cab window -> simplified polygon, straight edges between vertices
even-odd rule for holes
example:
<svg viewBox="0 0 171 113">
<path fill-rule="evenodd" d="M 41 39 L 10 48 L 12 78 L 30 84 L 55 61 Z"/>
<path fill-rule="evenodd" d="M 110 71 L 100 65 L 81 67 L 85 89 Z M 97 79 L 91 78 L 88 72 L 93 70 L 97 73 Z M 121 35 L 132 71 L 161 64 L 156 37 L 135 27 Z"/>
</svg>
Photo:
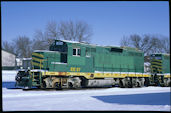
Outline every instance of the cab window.
<svg viewBox="0 0 171 113">
<path fill-rule="evenodd" d="M 76 55 L 76 49 L 73 49 L 73 55 Z"/>
<path fill-rule="evenodd" d="M 73 51 L 73 56 L 80 56 L 81 54 L 81 49 L 79 48 L 74 48 Z"/>
</svg>

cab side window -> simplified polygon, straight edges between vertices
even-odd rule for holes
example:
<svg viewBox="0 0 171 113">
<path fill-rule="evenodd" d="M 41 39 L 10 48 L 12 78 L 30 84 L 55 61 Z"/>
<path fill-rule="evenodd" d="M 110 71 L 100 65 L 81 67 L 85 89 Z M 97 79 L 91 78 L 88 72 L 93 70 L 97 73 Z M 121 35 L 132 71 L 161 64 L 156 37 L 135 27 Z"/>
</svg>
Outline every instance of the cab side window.
<svg viewBox="0 0 171 113">
<path fill-rule="evenodd" d="M 73 49 L 73 55 L 76 55 L 76 49 Z"/>
<path fill-rule="evenodd" d="M 79 48 L 74 48 L 73 51 L 73 56 L 80 56 L 81 54 L 81 49 Z"/>
<path fill-rule="evenodd" d="M 77 55 L 80 56 L 81 54 L 81 49 L 79 47 L 77 50 Z"/>
<path fill-rule="evenodd" d="M 87 47 L 86 48 L 86 57 L 90 57 L 91 55 L 91 49 Z"/>
</svg>

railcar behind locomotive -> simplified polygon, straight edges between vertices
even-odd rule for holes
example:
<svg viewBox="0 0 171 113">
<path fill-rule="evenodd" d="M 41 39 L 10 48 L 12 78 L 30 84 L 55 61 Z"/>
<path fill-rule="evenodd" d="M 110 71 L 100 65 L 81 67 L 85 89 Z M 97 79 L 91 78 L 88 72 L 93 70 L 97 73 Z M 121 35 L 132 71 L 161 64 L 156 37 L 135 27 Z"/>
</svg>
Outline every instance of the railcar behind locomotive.
<svg viewBox="0 0 171 113">
<path fill-rule="evenodd" d="M 170 74 L 166 75 L 166 73 L 170 73 L 170 70 L 166 69 L 168 71 L 163 71 L 163 73 L 159 73 L 157 67 L 157 72 L 152 64 L 154 74 L 144 73 L 144 56 L 143 52 L 134 48 L 125 47 L 105 46 L 94 45 L 90 44 L 64 40 L 55 40 L 53 44 L 50 47 L 48 51 L 42 50 L 35 50 L 32 54 L 32 70 L 19 70 L 16 79 L 16 86 L 23 86 L 26 88 L 31 88 L 35 86 L 39 88 L 54 88 L 58 89 L 65 88 L 70 88 L 93 87 L 117 86 L 124 87 L 141 87 L 145 85 L 149 85 L 153 83 L 157 84 L 158 83 L 163 83 L 163 85 L 168 86 L 170 83 Z M 154 80 L 151 77 L 160 75 L 159 79 L 163 80 L 162 82 Z M 158 57 L 152 57 L 155 55 L 151 55 L 151 59 L 155 59 Z M 166 63 L 167 67 L 171 65 Z M 170 61 L 170 55 L 168 59 Z"/>
<path fill-rule="evenodd" d="M 170 69 L 170 55 L 168 54 L 153 54 L 150 56 L 151 66 L 151 74 L 150 81 L 151 85 L 169 86 L 171 86 Z"/>
</svg>

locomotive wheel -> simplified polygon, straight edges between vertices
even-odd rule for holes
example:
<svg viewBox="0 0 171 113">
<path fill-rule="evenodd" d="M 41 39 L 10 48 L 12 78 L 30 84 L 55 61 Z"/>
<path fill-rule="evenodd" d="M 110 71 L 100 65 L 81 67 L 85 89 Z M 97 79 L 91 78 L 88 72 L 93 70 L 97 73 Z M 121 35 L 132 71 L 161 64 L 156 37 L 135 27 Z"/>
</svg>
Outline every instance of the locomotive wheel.
<svg viewBox="0 0 171 113">
<path fill-rule="evenodd" d="M 62 89 L 61 84 L 57 82 L 55 84 L 55 89 Z"/>
<path fill-rule="evenodd" d="M 131 82 L 129 80 L 128 84 L 128 88 L 132 88 L 133 87 Z"/>
<path fill-rule="evenodd" d="M 46 89 L 46 82 L 44 80 L 41 87 L 42 89 Z"/>
<path fill-rule="evenodd" d="M 171 86 L 171 82 L 167 82 L 169 83 L 165 83 L 165 87 L 170 87 Z"/>
<path fill-rule="evenodd" d="M 124 88 L 125 87 L 121 79 L 119 82 L 119 86 L 122 88 Z"/>
<path fill-rule="evenodd" d="M 150 82 L 148 78 L 145 78 L 144 85 L 144 86 L 148 87 L 150 84 Z"/>
<path fill-rule="evenodd" d="M 71 88 L 72 90 L 73 86 L 73 85 L 70 81 L 68 84 L 69 88 Z"/>
<path fill-rule="evenodd" d="M 165 79 L 167 80 L 164 80 L 164 86 L 167 87 L 171 86 L 171 81 L 169 79 Z"/>
<path fill-rule="evenodd" d="M 126 88 L 132 88 L 133 86 L 132 82 L 129 80 L 127 82 L 126 80 L 125 87 Z"/>
<path fill-rule="evenodd" d="M 132 81 L 132 86 L 137 88 L 138 87 L 142 87 L 142 81 L 138 79 L 134 79 L 136 80 Z"/>
<path fill-rule="evenodd" d="M 140 83 L 138 82 L 136 82 L 135 87 L 140 87 Z"/>
</svg>

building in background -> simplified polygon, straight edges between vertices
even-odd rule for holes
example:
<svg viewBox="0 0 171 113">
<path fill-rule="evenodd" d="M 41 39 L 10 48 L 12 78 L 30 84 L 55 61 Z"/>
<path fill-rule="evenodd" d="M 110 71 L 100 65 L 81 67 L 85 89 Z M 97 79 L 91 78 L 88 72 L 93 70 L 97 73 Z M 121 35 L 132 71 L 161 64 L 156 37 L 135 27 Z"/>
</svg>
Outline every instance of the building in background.
<svg viewBox="0 0 171 113">
<path fill-rule="evenodd" d="M 16 69 L 16 55 L 3 49 L 1 49 L 2 57 L 1 61 L 2 59 L 2 69 L 5 70 L 11 70 Z"/>
<path fill-rule="evenodd" d="M 18 68 L 22 67 L 22 58 L 16 58 L 16 64 Z"/>
<path fill-rule="evenodd" d="M 2 67 L 2 70 L 11 70 L 20 69 L 22 67 L 23 69 L 27 69 L 30 68 L 31 69 L 32 68 L 31 63 L 32 58 L 16 58 L 16 55 L 3 49 L 1 49 L 2 57 L 1 61 L 2 59 L 2 65 L 1 63 Z"/>
</svg>

